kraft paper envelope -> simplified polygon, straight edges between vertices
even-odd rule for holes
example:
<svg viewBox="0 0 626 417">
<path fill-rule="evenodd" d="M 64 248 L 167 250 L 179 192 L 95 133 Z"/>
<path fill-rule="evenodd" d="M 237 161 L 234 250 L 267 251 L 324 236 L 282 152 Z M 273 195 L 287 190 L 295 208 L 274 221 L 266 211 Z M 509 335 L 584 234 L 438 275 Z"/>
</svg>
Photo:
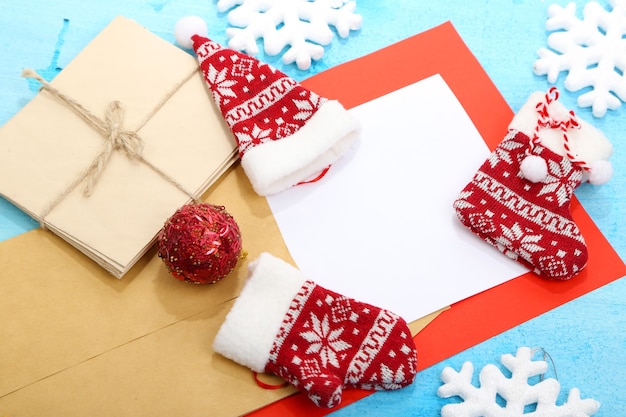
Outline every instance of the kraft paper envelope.
<svg viewBox="0 0 626 417">
<path fill-rule="evenodd" d="M 143 142 L 143 158 L 155 167 L 129 158 L 121 151 L 114 151 L 90 197 L 82 195 L 84 180 L 66 196 L 62 197 L 70 185 L 82 175 L 104 146 L 104 138 L 66 104 L 46 90 L 42 91 L 5 125 L 0 130 L 0 194 L 38 220 L 52 204 L 52 209 L 43 220 L 48 228 L 69 242 L 117 277 L 122 277 L 151 245 L 165 220 L 190 199 L 189 194 L 200 195 L 237 159 L 236 143 L 209 94 L 196 59 L 126 18 L 117 17 L 49 84 L 101 119 L 112 101 L 119 101 L 125 113 L 119 130 L 136 130 Z"/>
<path fill-rule="evenodd" d="M 190 416 L 236 416 L 257 409 L 294 393 L 292 386 L 276 390 L 264 390 L 255 383 L 249 370 L 213 352 L 211 348 L 213 338 L 247 277 L 247 264 L 264 250 L 293 263 L 265 199 L 254 193 L 240 165 L 236 164 L 205 194 L 204 201 L 223 205 L 237 220 L 242 232 L 244 248 L 249 253 L 232 274 L 216 284 L 201 286 L 180 282 L 171 277 L 153 249 L 144 256 L 123 280 L 111 279 L 106 272 L 56 236 L 42 230 L 34 230 L 0 244 L 0 263 L 3 267 L 3 278 L 0 282 L 0 398 L 0 415 L 4 417 L 55 415 L 92 417 L 118 415 L 149 416 L 171 415 Z M 437 316 L 438 312 L 410 325 L 415 334 Z"/>
</svg>

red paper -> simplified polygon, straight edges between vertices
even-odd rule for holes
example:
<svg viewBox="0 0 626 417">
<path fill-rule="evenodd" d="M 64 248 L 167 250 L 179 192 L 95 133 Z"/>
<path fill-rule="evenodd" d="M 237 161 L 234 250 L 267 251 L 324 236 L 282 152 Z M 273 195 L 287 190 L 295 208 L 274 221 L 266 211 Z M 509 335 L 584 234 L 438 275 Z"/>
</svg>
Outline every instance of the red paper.
<svg viewBox="0 0 626 417">
<path fill-rule="evenodd" d="M 343 64 L 305 80 L 302 84 L 320 95 L 339 100 L 347 108 L 354 107 L 439 73 L 457 97 L 490 149 L 494 149 L 506 135 L 508 126 L 514 114 L 487 74 L 459 36 L 452 24 L 449 22 L 358 59 Z M 573 217 L 586 240 L 589 253 L 589 263 L 582 273 L 569 281 L 549 281 L 538 277 L 530 272 L 496 287 L 455 304 L 441 314 L 414 338 L 418 349 L 418 368 L 424 369 L 625 275 L 626 266 L 593 222 L 575 197 L 571 207 Z M 304 394 L 299 393 L 250 414 L 255 417 L 325 416 L 335 410 L 317 408 Z M 341 408 L 372 393 L 359 390 L 344 391 Z M 484 250 L 496 250 L 486 244 Z"/>
</svg>

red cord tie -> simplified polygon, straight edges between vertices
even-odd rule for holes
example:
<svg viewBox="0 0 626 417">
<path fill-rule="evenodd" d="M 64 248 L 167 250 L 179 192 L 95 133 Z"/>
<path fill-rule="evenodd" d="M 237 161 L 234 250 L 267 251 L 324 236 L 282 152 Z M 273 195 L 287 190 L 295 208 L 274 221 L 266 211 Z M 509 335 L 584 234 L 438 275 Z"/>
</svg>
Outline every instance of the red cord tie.
<svg viewBox="0 0 626 417">
<path fill-rule="evenodd" d="M 574 164 L 587 171 L 590 171 L 590 167 L 585 161 L 577 159 L 571 150 L 568 133 L 568 129 L 576 128 L 580 128 L 580 124 L 575 115 L 574 111 L 570 110 L 568 120 L 557 120 L 551 115 L 549 107 L 551 103 L 556 102 L 560 96 L 557 87 L 551 87 L 545 95 L 544 100 L 537 103 L 536 107 L 539 117 L 535 127 L 533 137 L 530 142 L 529 147 L 526 151 L 527 155 L 532 153 L 536 145 L 540 144 L 539 131 L 546 128 L 555 129 L 561 129 L 563 137 L 563 144 L 567 158 Z"/>
<path fill-rule="evenodd" d="M 252 370 L 253 376 L 257 385 L 264 389 L 270 390 L 274 390 L 282 388 L 288 386 L 288 382 L 284 382 L 280 384 L 269 384 L 264 382 L 259 379 L 258 374 L 257 372 L 253 371 Z"/>
<path fill-rule="evenodd" d="M 296 184 L 296 186 L 299 185 L 312 183 L 316 182 L 320 180 L 326 175 L 330 168 L 330 165 L 325 168 L 321 172 L 318 176 L 310 180 L 302 181 Z"/>
</svg>

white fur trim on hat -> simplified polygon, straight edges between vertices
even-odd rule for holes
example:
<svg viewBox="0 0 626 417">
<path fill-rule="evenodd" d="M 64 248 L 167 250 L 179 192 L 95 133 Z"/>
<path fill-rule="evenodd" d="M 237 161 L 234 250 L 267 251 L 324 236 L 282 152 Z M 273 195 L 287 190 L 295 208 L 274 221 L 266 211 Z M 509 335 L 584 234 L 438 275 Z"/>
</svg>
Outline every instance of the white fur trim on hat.
<svg viewBox="0 0 626 417">
<path fill-rule="evenodd" d="M 279 330 L 292 301 L 306 280 L 301 272 L 296 268 L 268 253 L 263 253 L 254 261 L 249 264 L 250 275 L 245 285 L 217 334 L 213 345 L 214 351 L 228 358 L 257 372 L 263 372 L 268 361 L 270 352 Z"/>
<path fill-rule="evenodd" d="M 246 151 L 241 160 L 242 165 L 254 189 L 259 195 L 266 196 L 280 192 L 319 173 L 336 161 L 345 153 L 359 133 L 359 124 L 355 117 L 350 114 L 337 100 L 330 100 L 325 102 L 311 118 L 296 132 L 290 136 L 256 146 Z"/>
</svg>

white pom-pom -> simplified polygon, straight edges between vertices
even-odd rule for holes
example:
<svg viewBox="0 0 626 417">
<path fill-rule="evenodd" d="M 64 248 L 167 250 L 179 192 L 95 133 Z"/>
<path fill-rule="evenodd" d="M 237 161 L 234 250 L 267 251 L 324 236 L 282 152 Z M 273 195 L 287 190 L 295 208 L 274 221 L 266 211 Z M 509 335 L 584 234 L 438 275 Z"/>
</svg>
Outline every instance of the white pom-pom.
<svg viewBox="0 0 626 417">
<path fill-rule="evenodd" d="M 588 182 L 594 185 L 600 185 L 604 184 L 608 182 L 612 176 L 613 172 L 612 164 L 608 161 L 604 160 L 599 160 L 590 163 L 590 168 L 589 173 Z"/>
<path fill-rule="evenodd" d="M 527 155 L 521 163 L 520 168 L 522 176 L 528 180 L 534 183 L 544 181 L 548 174 L 547 164 L 545 160 L 539 156 L 535 155 Z"/>
<path fill-rule="evenodd" d="M 199 35 L 204 37 L 208 37 L 208 29 L 206 23 L 201 17 L 195 16 L 187 16 L 178 20 L 174 28 L 174 34 L 176 41 L 182 48 L 191 49 L 193 45 L 191 38 L 194 35 Z"/>
</svg>

